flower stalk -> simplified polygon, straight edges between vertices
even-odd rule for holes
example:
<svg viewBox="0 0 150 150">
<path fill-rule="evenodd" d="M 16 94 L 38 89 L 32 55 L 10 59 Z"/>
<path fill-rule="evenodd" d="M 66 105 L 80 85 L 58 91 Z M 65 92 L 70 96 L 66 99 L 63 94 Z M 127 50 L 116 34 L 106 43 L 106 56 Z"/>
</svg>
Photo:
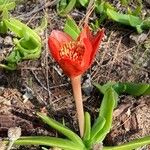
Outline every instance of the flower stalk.
<svg viewBox="0 0 150 150">
<path fill-rule="evenodd" d="M 84 131 L 84 118 L 83 103 L 82 98 L 81 83 L 81 75 L 75 77 L 71 77 L 71 81 L 73 92 L 74 97 L 77 111 L 78 120 L 79 124 L 80 136 L 83 137 Z"/>
</svg>

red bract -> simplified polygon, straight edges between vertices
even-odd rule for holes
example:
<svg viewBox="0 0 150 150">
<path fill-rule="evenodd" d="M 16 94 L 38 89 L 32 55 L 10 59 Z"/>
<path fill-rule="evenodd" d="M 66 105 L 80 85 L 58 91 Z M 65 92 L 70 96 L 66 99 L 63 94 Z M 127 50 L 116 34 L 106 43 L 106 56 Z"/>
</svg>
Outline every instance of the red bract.
<svg viewBox="0 0 150 150">
<path fill-rule="evenodd" d="M 48 41 L 49 48 L 51 53 L 54 58 L 58 63 L 63 70 L 66 75 L 70 77 L 74 77 L 82 74 L 89 68 L 95 55 L 97 51 L 104 34 L 104 30 L 103 29 L 100 31 L 94 36 L 92 34 L 90 30 L 88 25 L 85 25 L 77 40 L 73 40 L 70 36 L 63 32 L 56 30 L 54 30 L 52 31 Z"/>
</svg>

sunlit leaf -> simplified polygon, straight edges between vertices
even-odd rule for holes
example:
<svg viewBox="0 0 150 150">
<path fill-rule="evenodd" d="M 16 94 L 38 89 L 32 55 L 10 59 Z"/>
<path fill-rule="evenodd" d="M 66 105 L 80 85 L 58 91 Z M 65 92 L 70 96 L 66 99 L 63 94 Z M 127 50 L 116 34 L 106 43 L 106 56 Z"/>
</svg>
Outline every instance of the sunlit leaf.
<svg viewBox="0 0 150 150">
<path fill-rule="evenodd" d="M 115 107 L 117 99 L 118 99 L 118 95 L 112 87 L 108 88 L 104 95 L 104 97 L 102 101 L 102 103 L 100 107 L 99 117 L 100 115 L 103 119 L 104 117 L 106 121 L 103 128 L 99 131 L 93 140 L 92 143 L 102 142 L 107 134 L 108 134 L 111 128 L 112 124 L 113 111 Z"/>
<path fill-rule="evenodd" d="M 61 0 L 59 4 L 58 2 L 57 9 L 59 14 L 62 15 L 67 15 L 74 7 L 76 3 L 76 0 L 70 0 L 68 4 L 66 0 Z"/>
<path fill-rule="evenodd" d="M 25 136 L 27 137 L 22 137 L 16 141 L 15 142 L 14 144 L 17 145 L 42 145 L 54 147 L 57 147 L 70 150 L 84 150 L 81 147 L 69 140 L 65 139 L 52 137 L 44 136 Z M 6 141 L 5 143 L 7 143 Z"/>
<path fill-rule="evenodd" d="M 94 123 L 93 127 L 92 125 L 91 134 L 91 139 L 92 141 L 95 137 L 100 131 L 104 126 L 105 125 L 106 119 L 100 116 L 99 116 Z"/>
<path fill-rule="evenodd" d="M 83 141 L 87 142 L 90 138 L 91 132 L 91 121 L 90 114 L 87 112 L 85 112 L 85 122 L 84 129 L 85 127 L 84 132 Z"/>
<path fill-rule="evenodd" d="M 50 118 L 42 113 L 37 113 L 38 116 L 46 123 L 50 126 L 58 131 L 67 137 L 74 142 L 77 143 L 82 147 L 84 147 L 84 143 L 83 145 L 81 138 L 73 132 L 68 128 L 55 120 L 54 120 L 51 118 Z"/>
<path fill-rule="evenodd" d="M 79 0 L 80 4 L 85 7 L 89 1 L 90 0 Z"/>
<path fill-rule="evenodd" d="M 142 83 L 136 83 L 138 84 L 134 83 L 120 83 L 115 87 L 117 91 L 118 87 L 120 89 L 122 89 L 122 91 L 120 90 L 121 93 L 126 93 L 134 96 L 149 95 L 150 95 L 150 84 Z"/>
<path fill-rule="evenodd" d="M 132 150 L 140 147 L 146 145 L 150 144 L 150 136 L 146 136 L 146 137 L 133 140 L 129 142 L 116 146 L 107 146 L 105 147 L 104 145 L 103 150 Z"/>
<path fill-rule="evenodd" d="M 68 17 L 65 24 L 64 28 L 64 32 L 65 32 L 69 35 L 75 40 L 76 40 L 80 33 L 80 30 L 75 21 L 70 17 Z"/>
</svg>

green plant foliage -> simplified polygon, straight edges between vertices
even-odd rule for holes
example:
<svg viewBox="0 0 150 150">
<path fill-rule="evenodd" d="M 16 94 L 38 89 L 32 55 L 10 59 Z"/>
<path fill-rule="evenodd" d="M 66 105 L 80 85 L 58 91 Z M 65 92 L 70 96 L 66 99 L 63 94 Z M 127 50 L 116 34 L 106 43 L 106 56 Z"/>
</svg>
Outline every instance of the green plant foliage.
<svg viewBox="0 0 150 150">
<path fill-rule="evenodd" d="M 65 126 L 56 121 L 51 118 L 50 118 L 47 116 L 41 113 L 37 113 L 38 116 L 46 123 L 50 126 L 57 130 L 58 131 L 63 134 L 67 137 L 74 142 L 79 144 L 79 146 L 80 144 L 82 148 L 84 146 L 80 137 L 78 136 L 68 128 Z"/>
<path fill-rule="evenodd" d="M 90 1 L 88 0 L 78 0 L 82 6 L 85 6 L 83 7 L 87 6 L 88 2 Z"/>
<path fill-rule="evenodd" d="M 12 0 L 0 0 L 0 11 L 4 11 L 2 10 L 6 8 L 8 10 L 13 10 L 15 7 L 15 2 Z"/>
<path fill-rule="evenodd" d="M 138 139 L 133 140 L 127 143 L 117 146 L 112 146 L 104 147 L 103 150 L 133 150 L 139 147 L 150 144 L 150 136 L 146 136 L 146 137 Z"/>
<path fill-rule="evenodd" d="M 68 15 L 68 17 L 65 24 L 64 28 L 64 32 L 65 32 L 69 35 L 75 40 L 76 40 L 80 33 L 81 32 L 75 21 L 70 17 Z"/>
<path fill-rule="evenodd" d="M 66 139 L 52 137 L 44 136 L 28 136 L 24 137 L 21 137 L 19 140 L 15 141 L 15 145 L 44 145 L 48 146 L 57 147 L 61 148 L 65 150 L 84 150 L 84 149 L 71 141 Z M 6 141 L 5 143 L 7 143 Z"/>
<path fill-rule="evenodd" d="M 7 28 L 17 36 L 17 38 L 14 38 L 14 43 L 15 45 L 12 51 L 6 58 L 6 63 L 4 64 L 0 64 L 0 67 L 7 68 L 5 69 L 11 70 L 15 70 L 17 66 L 18 62 L 19 62 L 23 60 L 30 59 L 36 59 L 40 57 L 42 44 L 41 43 L 41 39 L 35 31 L 34 31 L 26 25 L 18 20 L 14 18 L 12 18 L 4 20 L 4 22 Z"/>
<path fill-rule="evenodd" d="M 139 84 L 134 83 L 130 83 L 126 82 L 128 83 L 117 83 L 113 85 L 114 88 L 119 94 L 124 93 L 130 94 L 130 95 L 134 96 L 149 95 L 150 95 L 150 84 L 142 83 L 137 83 Z"/>
<path fill-rule="evenodd" d="M 89 139 L 90 141 L 91 133 L 91 118 L 89 113 L 87 112 L 85 112 L 85 119 L 84 132 L 83 140 L 86 144 L 86 141 L 88 144 Z"/>
<path fill-rule="evenodd" d="M 101 93 L 105 94 L 106 90 L 110 87 L 114 87 L 112 88 L 119 94 L 126 93 L 131 95 L 134 96 L 150 95 L 150 84 L 144 83 L 135 83 L 129 82 L 119 83 L 113 82 L 109 82 L 103 85 L 100 85 L 96 83 L 94 83 L 94 86 L 97 87 L 97 88 Z"/>
<path fill-rule="evenodd" d="M 7 26 L 5 24 L 4 20 L 9 18 L 9 10 L 13 10 L 15 7 L 15 2 L 8 0 L 0 0 L 0 16 L 1 14 L 0 19 L 0 33 L 5 34 L 7 31 Z"/>
<path fill-rule="evenodd" d="M 107 132 L 108 134 L 111 128 L 112 122 L 113 111 L 115 107 L 117 94 L 116 94 L 115 90 L 111 87 L 109 87 L 106 91 L 104 95 L 100 109 L 99 115 L 100 117 L 105 119 L 105 123 L 103 127 L 96 135 L 93 140 L 89 141 L 93 144 L 92 145 L 96 143 L 102 142 L 107 134 Z"/>
<path fill-rule="evenodd" d="M 133 27 L 136 28 L 137 32 L 140 33 L 145 29 L 150 29 L 150 25 L 148 20 L 144 20 L 144 21 L 141 19 L 139 17 L 128 14 L 122 14 L 110 9 L 107 9 L 107 13 L 108 17 L 115 21 L 125 25 L 128 25 Z"/>
<path fill-rule="evenodd" d="M 91 118 L 89 113 L 87 111 L 85 114 L 85 130 L 84 135 L 82 140 L 79 136 L 64 125 L 50 118 L 44 114 L 42 113 L 37 113 L 38 116 L 47 124 L 61 133 L 66 136 L 66 139 L 54 137 L 44 136 L 32 136 L 22 137 L 16 141 L 15 142 L 16 145 L 40 145 L 60 148 L 64 150 L 89 150 L 93 149 L 93 146 L 99 143 L 102 143 L 104 139 L 110 130 L 112 125 L 112 123 L 113 111 L 116 105 L 118 98 L 118 94 L 125 93 L 137 96 L 137 94 L 135 95 L 135 93 L 140 93 L 138 95 L 140 95 L 144 94 L 147 89 L 149 89 L 149 85 L 141 83 L 141 84 L 126 83 L 122 83 L 110 82 L 102 86 L 98 84 L 95 84 L 95 85 L 101 94 L 101 91 L 104 96 L 103 97 L 102 102 L 100 108 L 98 117 L 94 123 L 91 128 Z M 137 139 L 132 141 L 121 145 L 115 146 L 105 146 L 104 145 L 103 150 L 132 150 L 150 143 L 150 136 L 148 136 L 143 138 Z M 8 143 L 8 140 L 3 142 Z M 133 90 L 132 92 L 130 91 Z"/>
<path fill-rule="evenodd" d="M 60 1 L 57 6 L 57 10 L 58 14 L 63 16 L 68 15 L 69 12 L 72 11 L 72 10 L 74 7 L 76 3 L 76 0 L 70 0 L 68 4 L 67 0 L 60 0 Z"/>
</svg>

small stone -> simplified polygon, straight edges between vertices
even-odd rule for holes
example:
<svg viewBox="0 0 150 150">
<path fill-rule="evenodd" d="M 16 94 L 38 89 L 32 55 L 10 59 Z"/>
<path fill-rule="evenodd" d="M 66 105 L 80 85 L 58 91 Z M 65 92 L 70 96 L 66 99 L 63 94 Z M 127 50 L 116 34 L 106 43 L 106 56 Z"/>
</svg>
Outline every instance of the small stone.
<svg viewBox="0 0 150 150">
<path fill-rule="evenodd" d="M 19 127 L 11 127 L 13 128 L 9 128 L 8 131 L 8 137 L 10 141 L 15 141 L 20 138 L 21 134 L 21 128 Z"/>
<path fill-rule="evenodd" d="M 4 45 L 13 45 L 12 37 L 8 36 L 6 36 L 4 40 Z"/>
</svg>

